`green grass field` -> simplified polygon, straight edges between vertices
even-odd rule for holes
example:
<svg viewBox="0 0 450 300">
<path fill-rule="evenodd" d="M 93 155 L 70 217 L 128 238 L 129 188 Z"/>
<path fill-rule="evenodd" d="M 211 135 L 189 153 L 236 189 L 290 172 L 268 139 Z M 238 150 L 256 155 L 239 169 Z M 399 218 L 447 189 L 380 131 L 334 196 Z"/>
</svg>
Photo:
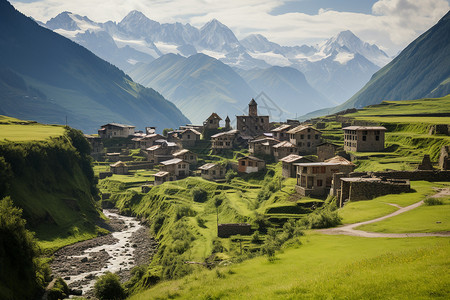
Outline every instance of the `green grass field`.
<svg viewBox="0 0 450 300">
<path fill-rule="evenodd" d="M 226 267 L 220 267 L 210 271 L 199 271 L 180 280 L 162 282 L 140 294 L 129 298 L 134 300 L 143 299 L 294 299 L 443 299 L 450 297 L 450 273 L 448 272 L 450 244 L 450 240 L 446 238 L 415 238 L 393 239 L 379 238 L 375 239 L 341 236 L 329 236 L 314 234 L 309 234 L 301 238 L 302 244 L 285 250 L 277 255 L 274 263 L 269 262 L 266 257 L 259 257 Z"/>
<path fill-rule="evenodd" d="M 393 217 L 382 221 L 357 227 L 358 230 L 377 232 L 400 233 L 423 232 L 435 232 L 450 231 L 450 197 L 442 198 L 444 204 L 442 205 L 429 206 L 423 205 L 415 209 Z"/>
<path fill-rule="evenodd" d="M 5 140 L 17 142 L 28 141 L 40 141 L 45 140 L 51 137 L 63 136 L 64 132 L 64 128 L 61 126 L 53 125 L 31 124 L 24 125 L 16 124 L 0 124 L 0 141 Z"/>
</svg>

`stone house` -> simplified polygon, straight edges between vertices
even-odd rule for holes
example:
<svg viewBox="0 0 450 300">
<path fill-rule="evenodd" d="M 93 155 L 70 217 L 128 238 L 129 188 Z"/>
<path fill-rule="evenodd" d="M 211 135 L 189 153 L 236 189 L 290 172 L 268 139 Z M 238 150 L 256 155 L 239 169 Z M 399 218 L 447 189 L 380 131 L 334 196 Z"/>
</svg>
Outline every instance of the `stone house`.
<svg viewBox="0 0 450 300">
<path fill-rule="evenodd" d="M 265 167 L 265 161 L 261 159 L 257 158 L 253 156 L 248 156 L 238 159 L 238 172 L 245 173 L 250 173 L 257 172 L 264 169 Z"/>
<path fill-rule="evenodd" d="M 196 142 L 200 140 L 201 133 L 194 129 L 190 128 L 184 130 L 179 133 L 179 137 L 184 148 L 185 147 L 190 147 L 195 146 Z"/>
<path fill-rule="evenodd" d="M 211 148 L 216 150 L 225 149 L 233 149 L 237 136 L 239 132 L 236 130 L 229 130 L 231 131 L 222 132 L 211 136 Z"/>
<path fill-rule="evenodd" d="M 269 116 L 259 116 L 257 110 L 257 105 L 256 100 L 252 99 L 249 104 L 249 111 L 247 116 L 243 115 L 244 116 L 236 116 L 237 120 L 237 130 L 244 136 L 248 136 L 255 137 L 269 131 L 270 125 L 269 120 Z"/>
<path fill-rule="evenodd" d="M 115 163 L 110 165 L 110 170 L 113 174 L 124 175 L 128 174 L 128 167 L 126 163 L 121 161 L 119 161 Z"/>
<path fill-rule="evenodd" d="M 340 146 L 329 142 L 325 142 L 318 145 L 317 146 L 317 151 L 318 161 L 324 161 L 335 156 L 337 151 L 340 147 Z"/>
<path fill-rule="evenodd" d="M 365 152 L 375 152 L 384 151 L 385 135 L 386 128 L 382 126 L 366 127 L 368 126 L 350 126 L 344 128 L 344 151 Z"/>
<path fill-rule="evenodd" d="M 262 137 L 264 138 L 260 138 L 250 141 L 249 142 L 249 152 L 254 155 L 273 155 L 273 146 L 281 142 L 273 138 L 267 137 Z"/>
<path fill-rule="evenodd" d="M 293 144 L 288 141 L 283 141 L 273 146 L 273 154 L 275 158 L 276 161 L 278 161 L 282 158 L 292 154 L 298 154 L 298 148 Z"/>
<path fill-rule="evenodd" d="M 316 146 L 322 143 L 322 133 L 316 129 L 310 126 L 306 125 L 301 125 L 291 129 L 287 132 L 289 135 L 289 140 L 291 144 L 297 146 L 299 154 L 309 154 L 316 153 Z"/>
<path fill-rule="evenodd" d="M 165 138 L 163 136 L 159 134 L 154 133 L 152 134 L 148 134 L 142 137 L 137 137 L 132 139 L 132 140 L 135 144 L 135 147 L 138 148 L 145 149 L 150 147 L 154 145 L 157 140 Z"/>
<path fill-rule="evenodd" d="M 290 137 L 291 136 L 287 133 L 292 127 L 292 125 L 288 124 L 283 124 L 278 127 L 274 129 L 271 130 L 273 137 L 274 138 L 280 141 L 289 141 Z"/>
<path fill-rule="evenodd" d="M 302 156 L 296 155 L 297 154 L 292 154 L 279 159 L 282 163 L 282 176 L 286 178 L 296 178 L 297 168 L 294 164 L 299 163 L 307 163 L 312 161 Z"/>
<path fill-rule="evenodd" d="M 154 163 L 159 163 L 162 161 L 169 160 L 173 158 L 173 157 L 172 153 L 176 152 L 177 148 L 178 148 L 176 144 L 171 142 L 168 142 L 164 140 L 165 141 L 161 143 L 150 147 L 145 149 L 145 151 L 147 154 L 147 160 Z"/>
<path fill-rule="evenodd" d="M 216 113 L 212 113 L 203 123 L 203 129 L 218 129 L 220 126 L 220 122 L 222 119 Z"/>
<path fill-rule="evenodd" d="M 182 149 L 172 154 L 173 158 L 178 158 L 188 162 L 191 165 L 196 165 L 198 160 L 198 155 L 187 149 Z"/>
<path fill-rule="evenodd" d="M 104 149 L 102 140 L 99 136 L 89 135 L 84 135 L 88 142 L 89 142 L 91 150 L 91 156 L 95 158 L 93 159 L 99 160 L 100 157 L 103 156 Z"/>
<path fill-rule="evenodd" d="M 297 176 L 296 191 L 303 196 L 313 195 L 318 196 L 326 196 L 330 191 L 332 184 L 333 174 L 338 173 L 342 173 L 347 174 L 353 171 L 356 166 L 352 163 L 344 158 L 337 156 L 323 162 L 305 163 L 296 163 L 297 171 Z"/>
<path fill-rule="evenodd" d="M 100 138 L 114 138 L 118 137 L 125 138 L 134 134 L 135 128 L 135 126 L 121 124 L 115 123 L 107 123 L 109 124 L 102 125 L 100 130 L 99 128 L 98 133 L 98 134 Z"/>
<path fill-rule="evenodd" d="M 176 180 L 176 178 L 175 176 L 170 174 L 169 172 L 165 171 L 161 171 L 155 174 L 154 175 L 155 178 L 154 185 L 158 185 L 163 184 L 163 183 L 168 181 L 172 181 Z"/>
<path fill-rule="evenodd" d="M 176 177 L 176 179 L 178 179 L 183 178 L 189 175 L 189 163 L 181 159 L 177 158 L 174 158 L 169 160 L 161 162 L 160 171 L 165 171 Z"/>
<path fill-rule="evenodd" d="M 222 164 L 208 163 L 198 168 L 201 172 L 201 177 L 207 180 L 216 180 L 225 179 L 226 169 Z"/>
</svg>

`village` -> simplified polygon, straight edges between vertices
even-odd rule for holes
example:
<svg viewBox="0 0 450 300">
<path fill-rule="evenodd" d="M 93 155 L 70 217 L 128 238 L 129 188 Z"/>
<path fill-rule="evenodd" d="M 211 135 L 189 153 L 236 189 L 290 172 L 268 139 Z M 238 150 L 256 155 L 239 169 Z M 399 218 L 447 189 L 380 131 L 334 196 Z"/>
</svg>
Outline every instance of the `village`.
<svg viewBox="0 0 450 300">
<path fill-rule="evenodd" d="M 97 161 L 106 163 L 110 169 L 99 173 L 99 178 L 104 179 L 114 174 L 127 175 L 135 170 L 146 169 L 157 170 L 153 174 L 154 180 L 141 185 L 142 192 L 148 192 L 152 187 L 191 176 L 199 176 L 204 179 L 216 182 L 224 182 L 227 173 L 244 174 L 264 172 L 267 164 L 282 162 L 282 177 L 296 179 L 295 190 L 298 197 L 316 197 L 323 200 L 329 195 L 336 197 L 338 207 L 342 207 L 349 201 L 369 200 L 383 195 L 401 193 L 410 191 L 410 180 L 446 180 L 447 172 L 442 172 L 450 169 L 448 145 L 442 147 L 438 166 L 434 167 L 427 154 L 414 171 L 354 172 L 356 166 L 352 161 L 358 158 L 353 153 L 378 152 L 382 154 L 385 150 L 385 134 L 387 130 L 384 126 L 349 124 L 346 119 L 341 122 L 341 131 L 344 137 L 343 145 L 324 138 L 321 130 L 325 123 L 312 121 L 301 123 L 295 120 L 288 120 L 283 123 L 271 123 L 268 116 L 258 114 L 258 105 L 253 98 L 248 105 L 248 115 L 236 116 L 236 128 L 231 128 L 230 117 L 226 115 L 224 127 L 220 124 L 222 119 L 217 113 L 213 113 L 200 125 L 186 125 L 174 130 L 165 130 L 163 135 L 156 133 L 156 127 L 146 127 L 145 132 L 135 131 L 135 126 L 112 123 L 103 125 L 98 131 L 98 135 L 85 135 L 92 147 L 92 155 Z M 244 227 L 231 224 L 221 224 L 221 228 L 228 226 L 238 228 L 228 234 L 244 233 Z M 235 159 L 223 161 L 222 157 L 229 157 L 235 153 Z M 131 152 L 136 153 L 142 159 L 135 161 Z"/>
</svg>

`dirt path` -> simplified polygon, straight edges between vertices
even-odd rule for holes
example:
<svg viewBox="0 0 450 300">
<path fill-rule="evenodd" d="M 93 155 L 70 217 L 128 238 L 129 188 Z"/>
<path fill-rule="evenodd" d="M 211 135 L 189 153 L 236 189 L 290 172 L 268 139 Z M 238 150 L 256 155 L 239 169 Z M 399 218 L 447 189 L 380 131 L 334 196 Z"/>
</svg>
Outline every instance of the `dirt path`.
<svg viewBox="0 0 450 300">
<path fill-rule="evenodd" d="M 325 234 L 334 235 L 345 235 L 365 237 L 375 238 L 380 237 L 402 238 L 409 237 L 439 236 L 444 237 L 450 236 L 450 231 L 434 233 L 385 233 L 369 232 L 353 229 L 362 225 L 378 222 L 387 219 L 416 208 L 422 205 L 424 201 L 420 201 L 416 203 L 400 209 L 388 215 L 371 220 L 352 224 L 345 225 L 340 227 L 323 229 L 317 230 L 317 231 Z"/>
</svg>

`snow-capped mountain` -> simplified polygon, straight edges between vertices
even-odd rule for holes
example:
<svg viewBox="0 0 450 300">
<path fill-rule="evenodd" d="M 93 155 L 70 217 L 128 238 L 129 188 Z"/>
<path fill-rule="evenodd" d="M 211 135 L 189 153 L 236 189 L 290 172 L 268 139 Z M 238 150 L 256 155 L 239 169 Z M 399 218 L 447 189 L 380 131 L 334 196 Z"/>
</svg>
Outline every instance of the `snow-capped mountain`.
<svg viewBox="0 0 450 300">
<path fill-rule="evenodd" d="M 391 59 L 375 45 L 363 42 L 350 31 L 344 31 L 318 45 L 282 46 L 269 40 L 261 35 L 251 35 L 239 41 L 228 27 L 215 19 L 210 21 L 200 28 L 181 23 L 163 24 L 150 19 L 138 11 L 132 11 L 118 23 L 113 22 L 97 23 L 87 18 L 67 12 L 62 13 L 47 22 L 45 26 L 81 44 L 102 58 L 118 66 L 126 71 L 133 69 L 133 65 L 139 62 L 148 63 L 163 55 L 171 53 L 187 57 L 198 53 L 202 53 L 217 59 L 234 68 L 249 70 L 255 68 L 268 68 L 272 66 L 293 67 L 303 72 L 311 85 L 333 101 L 343 102 L 369 80 L 372 74 Z"/>
<path fill-rule="evenodd" d="M 330 54 L 334 51 L 345 53 L 353 54 L 358 53 L 380 67 L 386 65 L 391 59 L 385 52 L 381 50 L 375 45 L 370 44 L 362 41 L 350 31 L 349 30 L 341 32 L 336 36 L 331 38 L 325 42 L 320 45 L 319 52 L 322 52 L 326 54 Z"/>
</svg>

